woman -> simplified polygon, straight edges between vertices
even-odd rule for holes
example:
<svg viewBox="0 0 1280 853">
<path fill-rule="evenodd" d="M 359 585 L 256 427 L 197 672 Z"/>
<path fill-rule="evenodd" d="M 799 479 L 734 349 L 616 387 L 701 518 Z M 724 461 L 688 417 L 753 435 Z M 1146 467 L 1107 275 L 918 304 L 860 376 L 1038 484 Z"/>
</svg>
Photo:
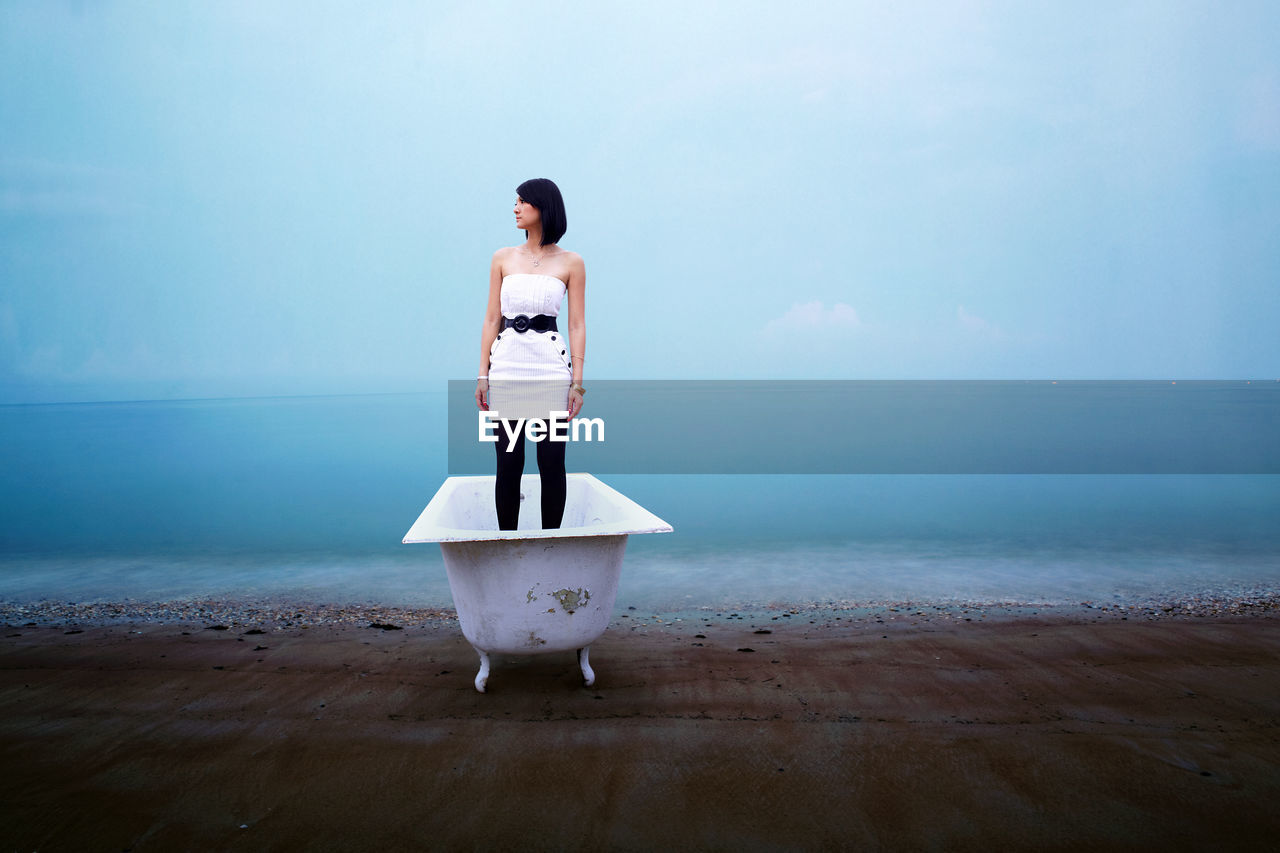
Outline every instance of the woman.
<svg viewBox="0 0 1280 853">
<path fill-rule="evenodd" d="M 495 499 L 500 530 L 517 530 L 520 505 L 520 480 L 524 466 L 524 431 L 516 432 L 519 419 L 539 418 L 549 425 L 553 414 L 567 412 L 570 420 L 581 411 L 585 389 L 581 386 L 585 344 L 585 267 L 582 257 L 557 245 L 568 225 L 560 189 L 549 179 L 537 178 L 519 184 L 514 210 L 517 228 L 525 231 L 525 243 L 496 250 L 491 261 L 489 297 L 481 338 L 481 357 L 475 399 L 480 410 L 492 411 L 504 422 L 498 431 Z M 566 498 L 565 443 L 544 437 L 535 443 L 541 486 L 542 528 L 560 528 Z M 568 298 L 568 346 L 557 320 L 566 294 Z"/>
</svg>

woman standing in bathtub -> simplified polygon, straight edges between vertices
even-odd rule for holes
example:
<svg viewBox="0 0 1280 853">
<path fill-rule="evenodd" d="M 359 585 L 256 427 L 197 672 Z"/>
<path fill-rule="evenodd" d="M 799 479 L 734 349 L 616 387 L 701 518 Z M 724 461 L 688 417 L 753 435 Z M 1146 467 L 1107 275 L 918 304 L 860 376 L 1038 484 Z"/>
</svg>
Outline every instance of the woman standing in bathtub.
<svg viewBox="0 0 1280 853">
<path fill-rule="evenodd" d="M 519 185 L 514 210 L 516 227 L 526 233 L 523 245 L 498 249 L 491 261 L 488 304 L 481 336 L 481 357 L 475 399 L 480 410 L 492 411 L 506 423 L 498 431 L 495 497 L 499 530 L 515 530 L 518 526 L 521 478 L 525 459 L 523 430 L 511 438 L 519 419 L 538 418 L 549 425 L 554 412 L 567 412 L 570 420 L 581 411 L 585 389 L 581 386 L 585 344 L 585 265 L 580 255 L 557 246 L 568 225 L 560 189 L 549 179 L 534 178 Z M 551 440 L 545 437 L 535 443 L 541 486 L 542 528 L 560 528 L 566 493 L 565 442 Z M 568 342 L 557 319 L 568 295 Z"/>
</svg>

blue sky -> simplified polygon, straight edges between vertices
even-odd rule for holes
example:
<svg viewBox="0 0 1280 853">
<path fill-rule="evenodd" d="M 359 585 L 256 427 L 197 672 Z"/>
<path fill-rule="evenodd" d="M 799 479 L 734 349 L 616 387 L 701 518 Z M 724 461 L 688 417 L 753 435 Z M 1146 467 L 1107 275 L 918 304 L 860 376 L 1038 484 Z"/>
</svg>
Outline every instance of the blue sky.
<svg viewBox="0 0 1280 853">
<path fill-rule="evenodd" d="M 515 185 L 532 176 L 552 177 L 566 194 L 570 227 L 562 244 L 586 257 L 589 378 L 1280 378 L 1280 3 L 559 3 L 68 3 L 0 2 L 0 402 L 434 390 L 475 372 L 491 251 L 519 241 L 511 213 Z"/>
</svg>

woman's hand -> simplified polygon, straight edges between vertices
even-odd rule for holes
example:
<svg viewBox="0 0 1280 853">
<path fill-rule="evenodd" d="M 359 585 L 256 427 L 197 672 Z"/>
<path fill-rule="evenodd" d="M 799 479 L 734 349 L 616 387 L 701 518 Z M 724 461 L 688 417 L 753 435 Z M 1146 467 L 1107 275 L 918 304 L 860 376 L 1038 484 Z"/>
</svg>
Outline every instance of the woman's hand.
<svg viewBox="0 0 1280 853">
<path fill-rule="evenodd" d="M 583 395 L 575 389 L 571 389 L 568 398 L 568 418 L 571 420 L 579 414 L 583 407 Z"/>
<path fill-rule="evenodd" d="M 488 396 L 489 385 L 487 379 L 481 377 L 477 382 L 475 398 L 478 408 L 483 411 L 489 411 Z"/>
</svg>

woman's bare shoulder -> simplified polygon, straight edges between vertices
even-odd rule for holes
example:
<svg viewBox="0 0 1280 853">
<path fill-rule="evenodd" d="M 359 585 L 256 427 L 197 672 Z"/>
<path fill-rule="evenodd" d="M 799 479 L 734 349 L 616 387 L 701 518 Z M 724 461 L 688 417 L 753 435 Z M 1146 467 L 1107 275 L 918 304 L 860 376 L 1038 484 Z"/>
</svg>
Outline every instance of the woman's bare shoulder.
<svg viewBox="0 0 1280 853">
<path fill-rule="evenodd" d="M 510 268 L 518 251 L 517 247 L 500 247 L 493 254 L 491 261 L 491 271 L 497 274 L 501 274 Z"/>
</svg>

